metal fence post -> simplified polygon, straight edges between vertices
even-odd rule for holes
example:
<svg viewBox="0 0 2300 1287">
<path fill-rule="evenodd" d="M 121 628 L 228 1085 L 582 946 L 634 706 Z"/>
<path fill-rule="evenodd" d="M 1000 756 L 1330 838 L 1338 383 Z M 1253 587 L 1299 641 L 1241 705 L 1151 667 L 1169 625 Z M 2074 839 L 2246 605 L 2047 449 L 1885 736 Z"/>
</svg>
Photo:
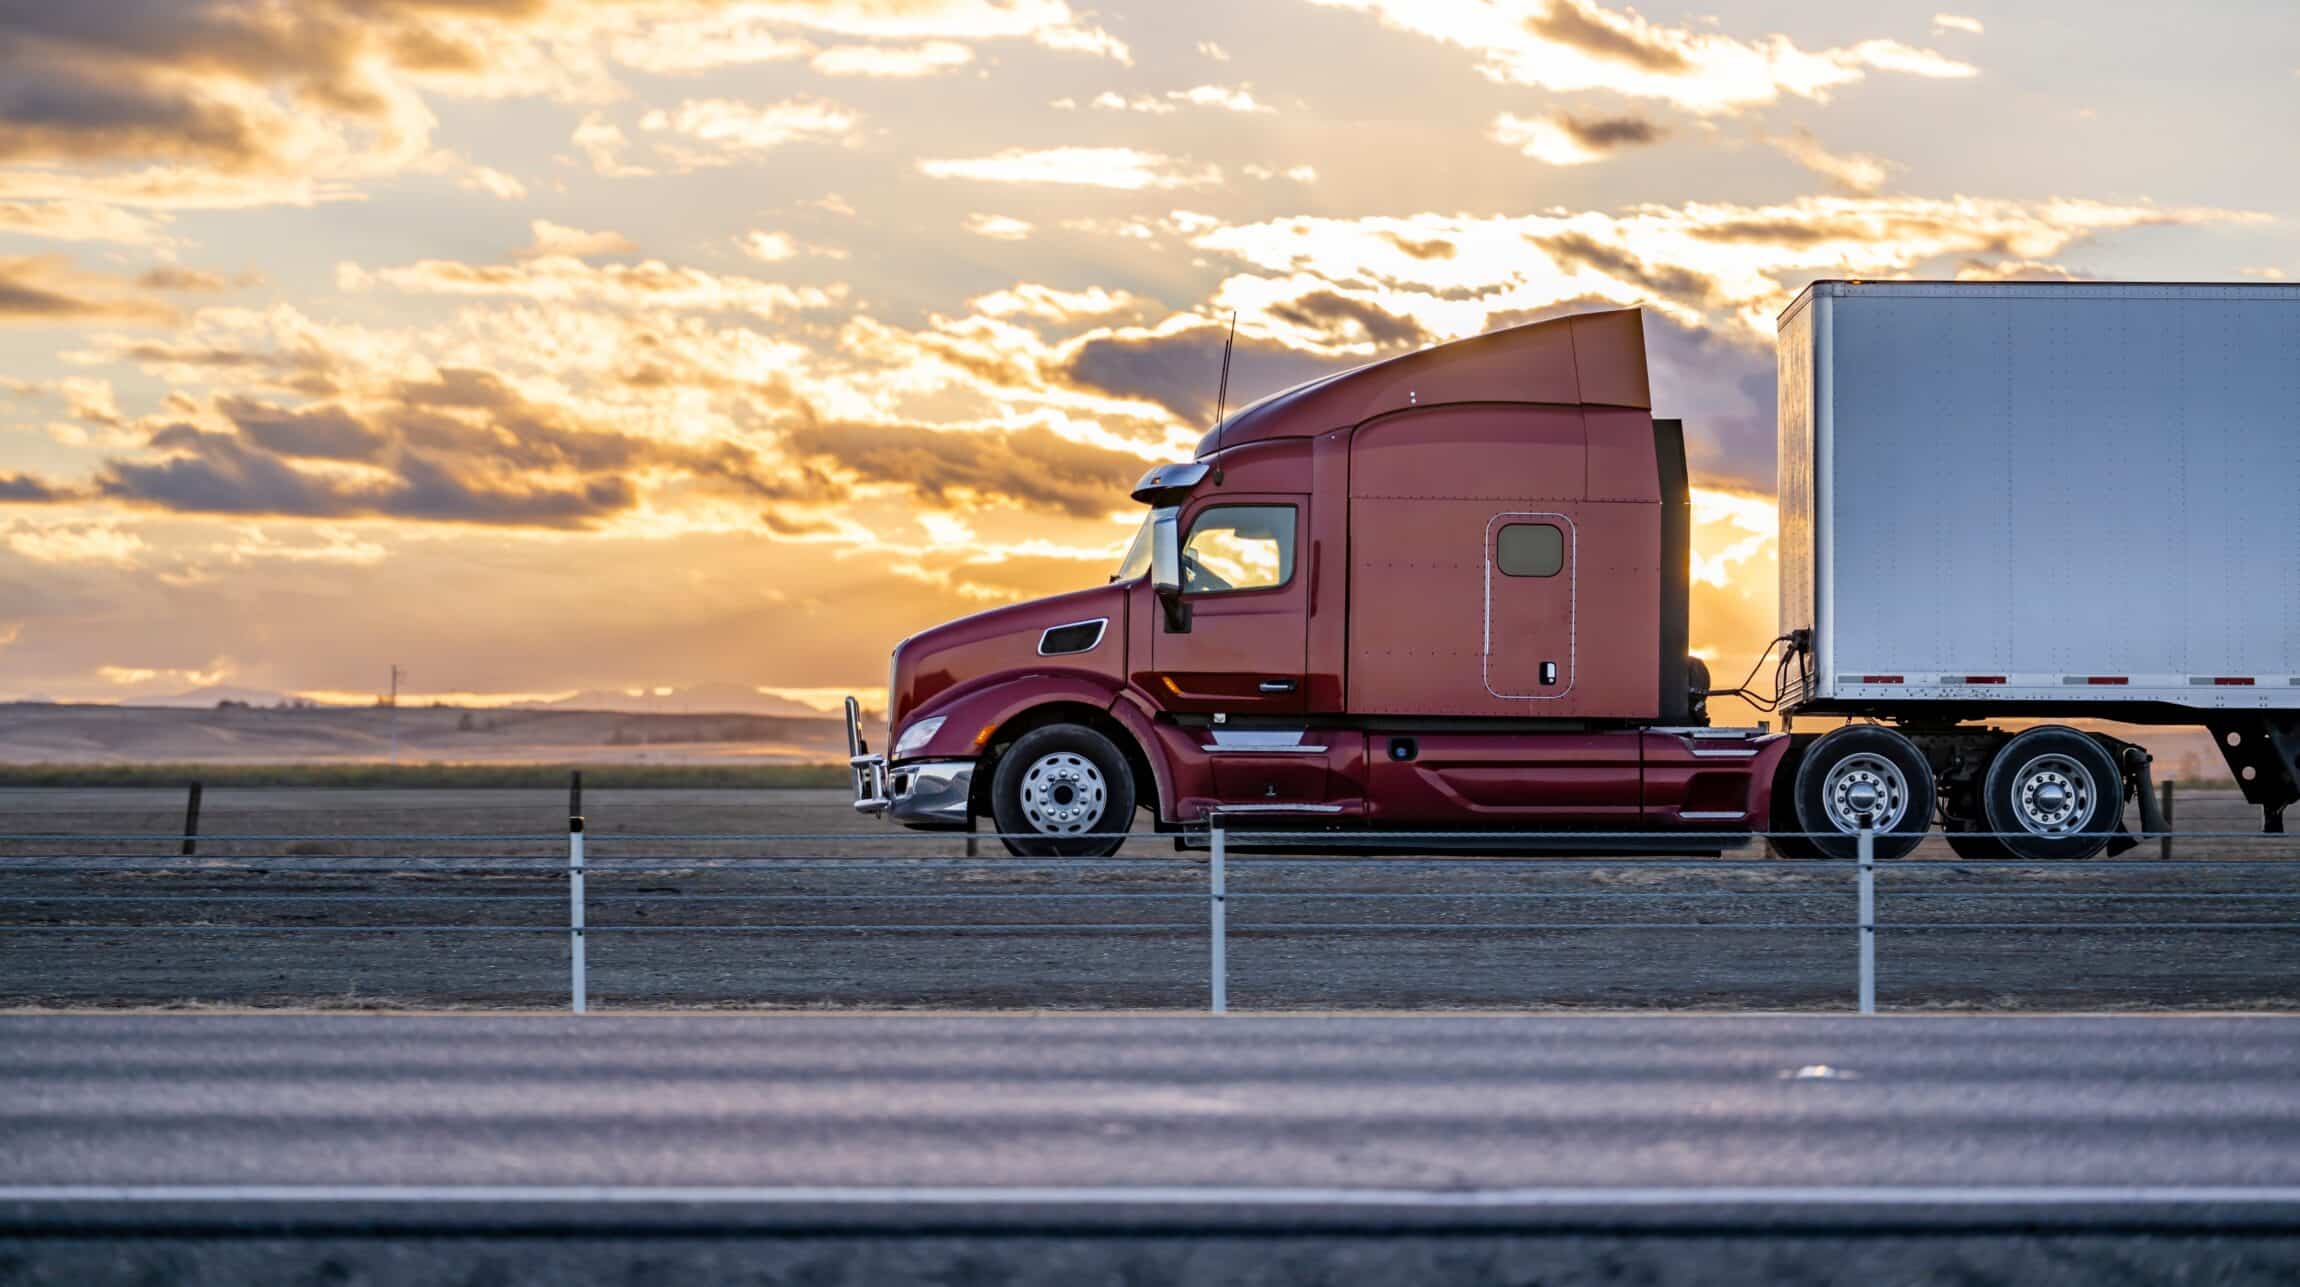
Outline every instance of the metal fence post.
<svg viewBox="0 0 2300 1287">
<path fill-rule="evenodd" d="M 1216 1014 L 1227 1013 L 1226 914 L 1226 830 L 1217 822 L 1212 829 L 1212 847 L 1210 865 L 1210 929 L 1211 945 L 1210 978 L 1211 985 L 1210 1010 Z"/>
<path fill-rule="evenodd" d="M 200 817 L 203 789 L 201 781 L 194 781 L 189 784 L 180 851 L 181 856 L 195 856 L 200 823 Z"/>
<path fill-rule="evenodd" d="M 2175 779 L 2167 778 L 2161 785 L 2161 810 L 2164 832 L 2160 839 L 2160 861 L 2170 861 L 2173 857 L 2173 840 L 2172 833 L 2174 821 Z"/>
<path fill-rule="evenodd" d="M 1857 836 L 1859 949 L 1858 1010 L 1861 1015 L 1873 1015 L 1875 1011 L 1875 895 L 1874 829 L 1863 825 Z"/>
<path fill-rule="evenodd" d="M 587 1012 L 587 951 L 585 929 L 584 817 L 575 814 L 569 818 L 569 912 L 572 1012 L 582 1014 Z"/>
</svg>

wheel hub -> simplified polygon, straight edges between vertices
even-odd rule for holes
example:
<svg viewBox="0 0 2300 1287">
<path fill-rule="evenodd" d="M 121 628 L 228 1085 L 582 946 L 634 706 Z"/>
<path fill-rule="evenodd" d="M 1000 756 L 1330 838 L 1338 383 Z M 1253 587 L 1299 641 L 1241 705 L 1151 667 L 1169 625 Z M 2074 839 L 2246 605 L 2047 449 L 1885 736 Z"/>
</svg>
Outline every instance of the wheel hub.
<svg viewBox="0 0 2300 1287">
<path fill-rule="evenodd" d="M 1890 830 L 1903 820 L 1909 805 L 1909 792 L 1903 772 L 1889 760 L 1878 755 L 1864 753 L 1847 757 L 1831 770 L 1825 782 L 1828 820 L 1841 832 L 1856 833 L 1865 824 L 1878 831 Z"/>
<path fill-rule="evenodd" d="M 1107 781 L 1099 768 L 1088 758 L 1071 751 L 1057 751 L 1038 758 L 1024 773 L 1019 791 L 1023 816 L 1037 833 L 1053 835 L 1077 835 L 1091 832 L 1102 821 L 1108 801 Z"/>
<path fill-rule="evenodd" d="M 2015 776 L 2014 799 L 2016 818 L 2025 831 L 2039 835 L 2063 835 L 2081 831 L 2093 816 L 2097 787 L 2089 770 L 2071 758 L 2057 754 L 2038 757 L 2023 765 Z"/>
</svg>

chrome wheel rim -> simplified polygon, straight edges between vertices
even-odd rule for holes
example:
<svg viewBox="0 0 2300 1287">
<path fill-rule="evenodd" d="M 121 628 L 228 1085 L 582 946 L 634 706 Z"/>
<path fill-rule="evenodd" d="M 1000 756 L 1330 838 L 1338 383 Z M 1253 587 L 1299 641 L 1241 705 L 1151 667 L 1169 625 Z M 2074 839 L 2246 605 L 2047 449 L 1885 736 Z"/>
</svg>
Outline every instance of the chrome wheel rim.
<svg viewBox="0 0 2300 1287">
<path fill-rule="evenodd" d="M 1824 783 L 1826 811 L 1830 821 L 1839 831 L 1850 834 L 1860 831 L 1864 814 L 1872 830 L 1890 831 L 1904 819 L 1909 806 L 1909 792 L 1905 776 L 1898 767 L 1882 755 L 1859 752 L 1844 759 L 1831 768 Z"/>
<path fill-rule="evenodd" d="M 1041 756 L 1026 769 L 1021 782 L 1020 800 L 1024 817 L 1037 833 L 1052 835 L 1078 835 L 1090 832 L 1101 822 L 1108 804 L 1108 788 L 1104 775 L 1092 761 L 1074 752 L 1060 751 Z"/>
<path fill-rule="evenodd" d="M 2066 755 L 2048 754 L 2028 760 L 2013 776 L 2012 799 L 2014 818 L 2025 831 L 2040 836 L 2061 836 L 2078 833 L 2091 821 L 2099 791 L 2093 775 L 2083 764 Z"/>
</svg>

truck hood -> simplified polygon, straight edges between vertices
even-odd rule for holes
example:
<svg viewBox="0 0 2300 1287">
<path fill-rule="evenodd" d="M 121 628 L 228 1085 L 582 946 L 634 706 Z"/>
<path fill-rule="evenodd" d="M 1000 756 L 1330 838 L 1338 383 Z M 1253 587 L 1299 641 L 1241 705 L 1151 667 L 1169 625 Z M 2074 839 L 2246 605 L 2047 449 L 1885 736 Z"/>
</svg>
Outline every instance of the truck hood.
<svg viewBox="0 0 2300 1287">
<path fill-rule="evenodd" d="M 889 735 L 900 729 L 909 717 L 950 691 L 989 677 L 1010 678 L 1024 673 L 1086 670 L 1118 680 L 1124 673 L 1126 595 L 1131 583 L 1115 583 L 985 611 L 923 631 L 896 646 L 890 678 Z M 1048 628 L 1101 619 L 1109 623 L 1092 649 L 1055 657 L 1040 655 L 1039 644 Z"/>
</svg>

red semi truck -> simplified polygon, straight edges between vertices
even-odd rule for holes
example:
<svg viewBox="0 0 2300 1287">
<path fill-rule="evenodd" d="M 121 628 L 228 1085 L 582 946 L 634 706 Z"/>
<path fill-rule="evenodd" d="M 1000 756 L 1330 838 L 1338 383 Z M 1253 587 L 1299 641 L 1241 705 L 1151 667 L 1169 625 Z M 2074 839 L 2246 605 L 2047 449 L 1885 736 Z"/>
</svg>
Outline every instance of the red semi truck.
<svg viewBox="0 0 2300 1287">
<path fill-rule="evenodd" d="M 1652 415 L 1641 312 L 1623 309 L 1525 325 L 1375 363 L 1276 394 L 1218 423 L 1190 462 L 1151 469 L 1132 494 L 1149 513 L 1108 584 L 977 614 L 904 639 L 890 658 L 887 754 L 868 750 L 855 701 L 847 702 L 857 808 L 919 829 L 966 829 L 987 818 L 1018 855 L 1110 853 L 1144 810 L 1157 830 L 1200 844 L 1211 827 L 1325 832 L 1336 847 L 1527 849 L 1511 832 L 1586 833 L 1557 843 L 1585 852 L 1716 852 L 1763 832 L 1804 832 L 1774 843 L 1788 855 L 1847 855 L 1861 825 L 1878 829 L 1880 857 L 1907 853 L 1939 817 L 1961 852 L 2086 857 L 2111 843 L 2130 795 L 2148 804 L 2145 753 L 2112 738 L 2055 725 L 2015 732 L 1971 724 L 1995 711 L 1987 689 L 1916 693 L 1831 684 L 1817 669 L 1813 624 L 1784 630 L 1780 678 L 1787 709 L 1870 718 L 1815 735 L 1709 724 L 1707 670 L 1688 653 L 1689 494 L 1681 422 Z M 2086 712 L 2196 724 L 2196 711 L 2129 703 Z"/>
</svg>

